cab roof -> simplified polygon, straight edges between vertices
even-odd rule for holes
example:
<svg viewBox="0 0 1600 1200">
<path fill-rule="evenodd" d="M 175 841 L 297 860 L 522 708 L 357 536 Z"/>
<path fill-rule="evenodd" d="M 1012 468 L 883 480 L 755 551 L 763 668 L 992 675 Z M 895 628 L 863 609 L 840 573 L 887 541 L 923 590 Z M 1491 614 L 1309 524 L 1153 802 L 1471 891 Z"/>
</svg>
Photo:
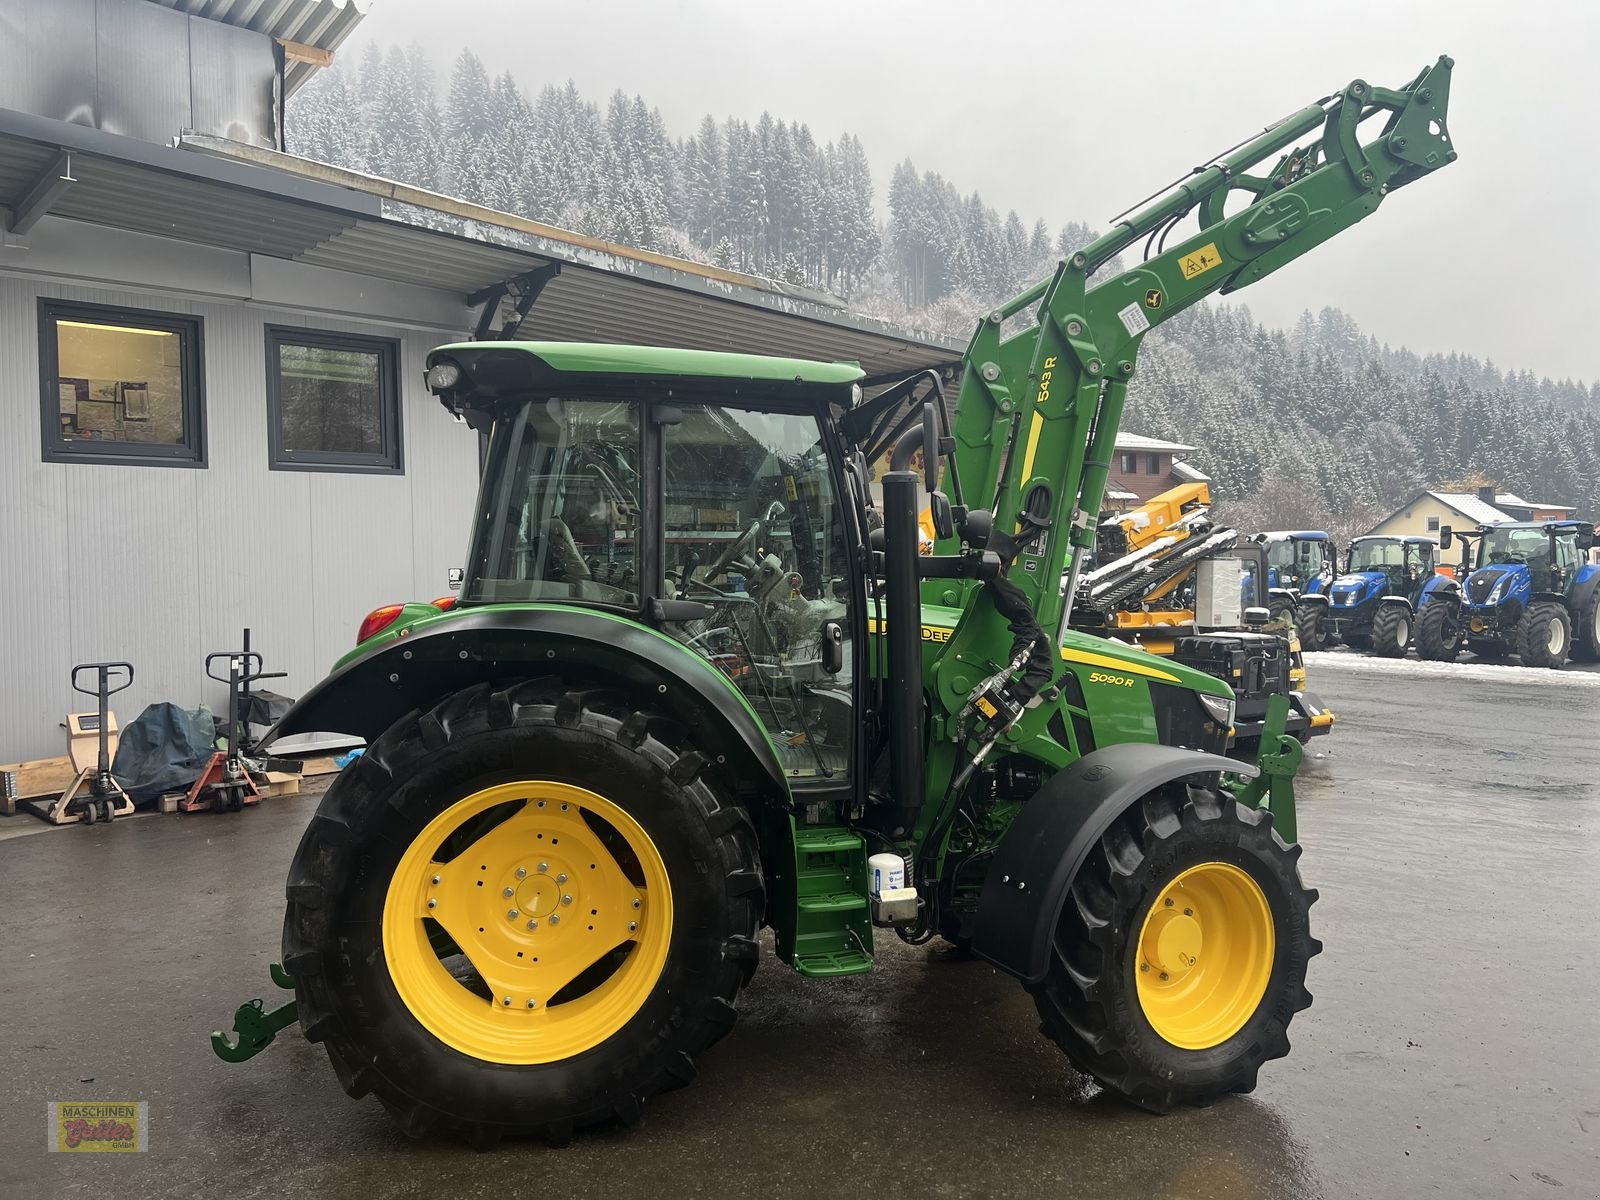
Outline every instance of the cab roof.
<svg viewBox="0 0 1600 1200">
<path fill-rule="evenodd" d="M 462 342 L 440 347 L 429 354 L 428 364 L 453 355 L 479 355 L 488 352 L 525 354 L 551 371 L 576 374 L 623 374 L 691 377 L 783 383 L 846 385 L 859 382 L 866 373 L 857 365 L 714 351 L 618 344 L 541 341 Z"/>
<path fill-rule="evenodd" d="M 1376 541 L 1396 542 L 1404 544 L 1424 544 L 1436 547 L 1437 543 L 1434 538 L 1416 535 L 1384 535 L 1370 534 L 1357 537 L 1352 539 L 1352 545 L 1357 542 Z"/>
</svg>

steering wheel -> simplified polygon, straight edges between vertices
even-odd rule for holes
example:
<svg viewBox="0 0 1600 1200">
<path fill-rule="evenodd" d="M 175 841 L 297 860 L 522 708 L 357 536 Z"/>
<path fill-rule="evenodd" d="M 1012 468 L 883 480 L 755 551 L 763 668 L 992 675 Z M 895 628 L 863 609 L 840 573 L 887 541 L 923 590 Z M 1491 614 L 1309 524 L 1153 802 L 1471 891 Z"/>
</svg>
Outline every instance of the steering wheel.
<svg viewBox="0 0 1600 1200">
<path fill-rule="evenodd" d="M 765 522 L 759 519 L 752 522 L 746 530 L 728 546 L 707 571 L 705 577 L 708 581 L 724 574 L 741 556 L 755 544 L 765 528 Z"/>
</svg>

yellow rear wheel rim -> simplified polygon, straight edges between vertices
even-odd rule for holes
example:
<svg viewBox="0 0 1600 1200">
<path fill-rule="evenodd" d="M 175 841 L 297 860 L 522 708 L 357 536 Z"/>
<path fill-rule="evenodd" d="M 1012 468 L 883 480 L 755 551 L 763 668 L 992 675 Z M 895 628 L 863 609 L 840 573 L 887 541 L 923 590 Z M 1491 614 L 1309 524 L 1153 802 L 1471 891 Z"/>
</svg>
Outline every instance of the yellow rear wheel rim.
<svg viewBox="0 0 1600 1200">
<path fill-rule="evenodd" d="M 1222 1044 L 1241 1030 L 1255 1012 L 1267 990 L 1274 960 L 1275 938 L 1270 906 L 1259 884 L 1243 868 L 1224 862 L 1208 862 L 1187 869 L 1172 879 L 1157 896 L 1142 925 L 1138 939 L 1137 992 L 1141 1010 L 1154 1031 L 1167 1042 L 1184 1049 L 1201 1050 Z"/>
<path fill-rule="evenodd" d="M 453 803 L 425 826 L 401 855 L 386 893 L 382 921 L 383 948 L 390 977 L 407 1010 L 439 1041 L 478 1060 L 518 1065 L 553 1062 L 584 1053 L 615 1035 L 639 1010 L 655 988 L 667 960 L 673 917 L 672 896 L 662 855 L 641 825 L 617 804 L 588 789 L 551 781 L 525 781 L 492 786 Z"/>
</svg>

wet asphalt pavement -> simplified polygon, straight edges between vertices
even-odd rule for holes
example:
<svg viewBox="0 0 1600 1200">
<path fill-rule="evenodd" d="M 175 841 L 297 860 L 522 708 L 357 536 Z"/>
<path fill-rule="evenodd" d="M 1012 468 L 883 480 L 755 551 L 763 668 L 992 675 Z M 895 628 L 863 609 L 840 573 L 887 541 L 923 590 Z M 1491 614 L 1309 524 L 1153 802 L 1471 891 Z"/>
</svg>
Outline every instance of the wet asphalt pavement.
<svg viewBox="0 0 1600 1200">
<path fill-rule="evenodd" d="M 643 1129 L 589 1131 L 564 1150 L 517 1144 L 483 1155 L 451 1143 L 408 1143 L 374 1101 L 348 1101 L 321 1052 L 290 1031 L 256 1060 L 233 1067 L 213 1058 L 205 1036 L 245 997 L 274 994 L 265 970 L 277 947 L 284 871 L 315 798 L 279 799 L 237 816 L 156 817 L 0 839 L 0 1197 L 435 1197 L 921 1196 L 1250 1197 L 1600 1197 L 1600 688 L 1560 682 L 1443 681 L 1344 663 L 1312 679 L 1342 722 L 1304 767 L 1299 802 L 1304 874 L 1323 893 L 1312 920 L 1327 949 L 1311 966 L 1314 1006 L 1293 1023 L 1291 1057 L 1267 1066 L 1256 1094 L 1155 1119 L 1102 1096 L 1038 1036 L 1031 1003 L 1018 986 L 981 963 L 883 938 L 874 974 L 835 982 L 801 980 L 767 958 L 742 1003 L 739 1027 L 705 1056 L 695 1085 L 651 1102 Z M 147 1100 L 150 1151 L 142 1155 L 47 1155 L 44 1106 L 50 1100 Z"/>
</svg>

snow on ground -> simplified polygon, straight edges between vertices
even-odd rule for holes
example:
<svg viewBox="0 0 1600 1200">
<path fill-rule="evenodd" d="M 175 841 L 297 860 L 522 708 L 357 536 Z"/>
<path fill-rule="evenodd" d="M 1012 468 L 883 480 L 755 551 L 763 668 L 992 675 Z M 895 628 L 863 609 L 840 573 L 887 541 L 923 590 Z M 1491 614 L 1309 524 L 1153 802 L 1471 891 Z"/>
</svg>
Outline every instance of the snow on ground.
<svg viewBox="0 0 1600 1200">
<path fill-rule="evenodd" d="M 1304 653 L 1304 659 L 1312 674 L 1311 687 L 1315 689 L 1314 677 L 1317 671 L 1328 669 L 1402 673 L 1413 676 L 1432 676 L 1462 680 L 1482 679 L 1510 683 L 1525 683 L 1600 688 L 1600 673 L 1591 666 L 1572 664 L 1557 670 L 1485 662 L 1467 658 L 1455 663 L 1425 661 L 1414 658 L 1382 658 L 1347 649 Z"/>
</svg>

